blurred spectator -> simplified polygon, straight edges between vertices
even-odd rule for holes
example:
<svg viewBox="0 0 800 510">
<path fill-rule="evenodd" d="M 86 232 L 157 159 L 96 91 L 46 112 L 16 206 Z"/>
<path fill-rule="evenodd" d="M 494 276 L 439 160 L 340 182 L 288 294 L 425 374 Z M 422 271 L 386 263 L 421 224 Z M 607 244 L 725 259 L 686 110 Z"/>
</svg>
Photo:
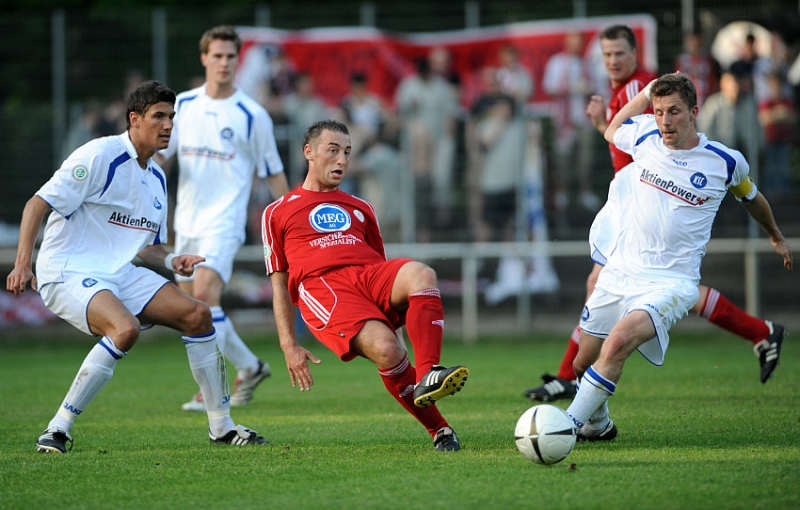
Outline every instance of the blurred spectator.
<svg viewBox="0 0 800 510">
<path fill-rule="evenodd" d="M 759 119 L 764 129 L 766 142 L 763 172 L 763 176 L 760 180 L 766 195 L 773 199 L 782 199 L 787 197 L 791 188 L 790 153 L 791 145 L 795 138 L 795 130 L 797 123 L 797 113 L 791 96 L 786 94 L 786 87 L 785 74 L 778 69 L 774 69 L 768 77 L 768 88 L 767 97 L 759 103 L 758 112 Z"/>
<path fill-rule="evenodd" d="M 349 129 L 353 150 L 356 155 L 372 144 L 382 132 L 387 133 L 393 130 L 394 123 L 391 110 L 381 97 L 371 92 L 368 87 L 368 77 L 361 73 L 356 73 L 351 76 L 349 93 L 342 100 L 340 104 L 344 119 Z M 356 178 L 345 182 L 340 189 L 358 195 Z"/>
<path fill-rule="evenodd" d="M 757 57 L 755 34 L 748 33 L 740 52 L 740 57 L 731 64 L 729 68 L 730 73 L 737 79 L 739 86 L 739 94 L 749 94 L 753 93 L 753 70 Z"/>
<path fill-rule="evenodd" d="M 523 182 L 523 164 L 527 131 L 518 101 L 512 96 L 501 91 L 498 70 L 488 66 L 482 72 L 483 92 L 473 104 L 468 122 L 466 146 L 470 149 L 469 174 L 468 178 L 470 194 L 472 231 L 476 242 L 503 241 L 514 241 L 516 211 L 518 206 L 517 189 Z M 486 288 L 486 299 L 488 304 L 496 304 L 519 291 L 525 280 L 525 266 L 522 258 L 509 256 L 501 259 L 498 266 L 496 281 Z"/>
<path fill-rule="evenodd" d="M 125 107 L 128 95 L 140 85 L 144 80 L 144 75 L 136 69 L 132 69 L 127 72 L 122 90 L 112 96 L 103 111 L 97 128 L 99 136 L 103 136 L 116 135 L 125 132 L 127 128 L 125 112 Z"/>
<path fill-rule="evenodd" d="M 400 242 L 400 219 L 402 208 L 402 201 L 398 199 L 397 193 L 402 187 L 401 179 L 405 176 L 399 152 L 382 133 L 365 147 L 353 151 L 349 172 L 358 182 L 359 196 L 372 204 L 380 221 L 381 231 L 384 242 Z"/>
<path fill-rule="evenodd" d="M 443 228 L 447 225 L 452 204 L 453 168 L 455 145 L 455 126 L 459 105 L 453 86 L 443 75 L 446 71 L 443 67 L 441 50 L 436 49 L 428 58 L 417 60 L 417 72 L 406 77 L 401 81 L 395 95 L 395 101 L 402 123 L 401 145 L 406 160 L 415 178 L 417 231 L 417 241 L 430 242 L 433 228 Z M 433 61 L 438 73 L 432 72 L 431 61 Z"/>
<path fill-rule="evenodd" d="M 64 141 L 64 146 L 62 152 L 62 159 L 66 159 L 74 150 L 91 140 L 101 135 L 100 124 L 102 113 L 102 106 L 99 101 L 92 99 L 83 104 L 77 106 L 73 109 L 71 122 Z"/>
<path fill-rule="evenodd" d="M 708 138 L 716 140 L 743 153 L 746 159 L 751 163 L 751 167 L 756 165 L 763 145 L 763 131 L 759 122 L 757 108 L 752 94 L 746 94 L 742 92 L 740 82 L 732 72 L 724 72 L 720 79 L 720 91 L 708 97 L 696 120 L 698 131 L 705 133 Z"/>
<path fill-rule="evenodd" d="M 288 160 L 290 184 L 293 187 L 300 184 L 305 177 L 306 163 L 302 151 L 303 141 L 306 128 L 317 121 L 326 119 L 331 117 L 332 113 L 330 109 L 321 98 L 315 92 L 315 85 L 313 77 L 309 73 L 301 72 L 295 75 L 293 91 L 284 101 L 285 112 L 288 118 L 290 126 Z"/>
<path fill-rule="evenodd" d="M 247 95 L 255 99 L 269 111 L 269 106 L 275 95 L 285 96 L 291 93 L 294 70 L 292 64 L 287 58 L 282 48 L 275 44 L 258 44 L 247 51 L 237 71 L 236 83 Z"/>
<path fill-rule="evenodd" d="M 499 54 L 499 67 L 497 70 L 497 78 L 499 83 L 499 87 L 502 92 L 511 96 L 516 101 L 519 106 L 526 106 L 529 100 L 534 91 L 534 83 L 532 73 L 520 62 L 518 52 L 516 48 L 507 44 L 501 48 Z"/>
<path fill-rule="evenodd" d="M 753 65 L 752 75 L 753 77 L 753 90 L 756 102 L 759 104 L 768 99 L 772 96 L 770 82 L 770 76 L 774 73 L 778 73 L 784 88 L 782 94 L 791 95 L 792 91 L 788 81 L 789 62 L 788 61 L 788 51 L 783 38 L 779 32 L 773 30 L 770 37 L 770 53 L 767 55 L 761 55 L 757 57 Z"/>
<path fill-rule="evenodd" d="M 585 112 L 586 105 L 592 92 L 592 79 L 589 63 L 585 61 L 582 55 L 583 47 L 583 36 L 577 32 L 568 32 L 564 38 L 564 50 L 550 57 L 546 63 L 543 80 L 544 89 L 553 101 L 552 108 L 555 131 L 554 145 L 555 149 L 554 159 L 555 203 L 557 212 L 564 213 L 569 201 L 569 190 L 572 178 L 576 173 L 578 188 L 578 203 L 586 209 L 593 212 L 599 210 L 602 200 L 593 192 L 591 176 L 595 131 Z"/>
<path fill-rule="evenodd" d="M 678 55 L 675 61 L 675 70 L 687 75 L 696 86 L 698 106 L 702 107 L 704 101 L 711 94 L 717 91 L 719 71 L 719 67 L 717 63 L 703 45 L 703 35 L 698 29 L 687 33 L 684 37 L 684 45 L 683 52 Z"/>
</svg>

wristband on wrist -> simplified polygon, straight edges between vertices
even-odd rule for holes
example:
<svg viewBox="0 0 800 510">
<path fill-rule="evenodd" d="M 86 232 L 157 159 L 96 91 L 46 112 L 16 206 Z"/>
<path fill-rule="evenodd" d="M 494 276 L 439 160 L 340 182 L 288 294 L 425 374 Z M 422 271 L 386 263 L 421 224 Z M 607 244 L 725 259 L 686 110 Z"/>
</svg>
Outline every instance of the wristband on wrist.
<svg viewBox="0 0 800 510">
<path fill-rule="evenodd" d="M 652 80 L 642 91 L 647 99 L 649 100 L 647 101 L 651 101 L 651 89 L 656 80 Z"/>
<path fill-rule="evenodd" d="M 170 270 L 174 272 L 175 270 L 172 264 L 172 260 L 176 257 L 176 253 L 170 253 L 166 255 L 164 262 L 165 267 Z"/>
</svg>

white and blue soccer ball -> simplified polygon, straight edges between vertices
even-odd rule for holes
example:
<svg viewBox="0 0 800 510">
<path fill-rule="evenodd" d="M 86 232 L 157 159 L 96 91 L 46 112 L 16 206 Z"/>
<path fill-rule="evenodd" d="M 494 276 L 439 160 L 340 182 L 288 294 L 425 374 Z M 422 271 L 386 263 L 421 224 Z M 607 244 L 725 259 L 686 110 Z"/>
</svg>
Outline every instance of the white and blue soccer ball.
<svg viewBox="0 0 800 510">
<path fill-rule="evenodd" d="M 565 459 L 576 445 L 576 432 L 572 420 L 562 408 L 549 404 L 535 405 L 528 409 L 519 417 L 515 429 L 515 442 L 518 449 L 523 456 L 536 463 L 546 465 L 552 465 Z"/>
</svg>

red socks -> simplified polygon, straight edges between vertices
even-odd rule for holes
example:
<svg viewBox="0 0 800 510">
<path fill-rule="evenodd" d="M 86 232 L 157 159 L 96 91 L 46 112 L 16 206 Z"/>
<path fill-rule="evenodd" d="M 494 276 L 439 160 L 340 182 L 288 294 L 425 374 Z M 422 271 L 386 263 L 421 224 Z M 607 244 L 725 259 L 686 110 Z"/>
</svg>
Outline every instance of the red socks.
<svg viewBox="0 0 800 510">
<path fill-rule="evenodd" d="M 434 404 L 423 409 L 413 404 L 413 394 L 416 381 L 416 371 L 407 357 L 395 367 L 378 371 L 386 388 L 393 397 L 428 430 L 432 438 L 441 427 L 450 426 L 440 413 Z"/>
<path fill-rule="evenodd" d="M 557 376 L 557 377 L 571 381 L 577 379 L 573 366 L 573 363 L 579 351 L 579 345 L 580 327 L 576 326 L 573 331 L 566 350 L 561 362 Z"/>
<path fill-rule="evenodd" d="M 752 316 L 736 306 L 715 289 L 710 288 L 700 315 L 717 325 L 748 340 L 755 344 L 768 337 L 770 333 L 769 328 L 764 320 Z"/>
<path fill-rule="evenodd" d="M 416 371 L 420 379 L 435 365 L 439 363 L 441 351 L 444 322 L 444 313 L 439 289 L 432 288 L 422 290 L 411 295 L 408 299 L 408 309 L 406 313 L 406 328 L 413 351 L 416 365 Z"/>
</svg>

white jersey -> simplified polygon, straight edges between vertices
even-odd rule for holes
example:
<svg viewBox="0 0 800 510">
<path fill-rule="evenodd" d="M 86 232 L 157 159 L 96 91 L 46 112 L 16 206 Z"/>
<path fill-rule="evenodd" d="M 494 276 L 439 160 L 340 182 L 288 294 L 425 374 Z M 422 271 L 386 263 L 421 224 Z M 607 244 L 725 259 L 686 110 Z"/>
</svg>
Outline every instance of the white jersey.
<svg viewBox="0 0 800 510">
<path fill-rule="evenodd" d="M 619 200 L 624 200 L 625 217 L 617 248 L 609 257 L 607 267 L 613 267 L 626 274 L 633 276 L 680 278 L 699 282 L 701 260 L 705 253 L 705 247 L 710 237 L 713 222 L 722 200 L 729 188 L 739 200 L 752 200 L 758 191 L 749 176 L 749 166 L 741 153 L 716 142 L 710 141 L 701 132 L 699 144 L 690 150 L 671 150 L 664 144 L 653 115 L 641 115 L 626 121 L 615 134 L 613 142 L 619 149 L 633 156 L 632 180 L 627 197 L 619 196 Z"/>
<path fill-rule="evenodd" d="M 225 233 L 234 235 L 244 241 L 247 210 L 254 172 L 261 178 L 283 172 L 284 168 L 278 153 L 273 132 L 273 123 L 265 109 L 239 89 L 231 96 L 223 99 L 214 99 L 208 96 L 205 85 L 177 95 L 176 116 L 169 147 L 161 152 L 167 159 L 177 152 L 180 168 L 174 224 L 176 232 L 186 237 L 200 237 Z"/>
<path fill-rule="evenodd" d="M 137 154 L 127 132 L 120 135 L 100 138 L 89 142 L 73 152 L 36 194 L 54 208 L 48 219 L 36 264 L 37 281 L 40 286 L 63 281 L 65 273 L 82 273 L 95 278 L 109 278 L 120 274 L 144 247 L 167 242 L 167 204 L 166 181 L 163 170 L 151 159 L 143 170 L 136 161 Z"/>
</svg>

